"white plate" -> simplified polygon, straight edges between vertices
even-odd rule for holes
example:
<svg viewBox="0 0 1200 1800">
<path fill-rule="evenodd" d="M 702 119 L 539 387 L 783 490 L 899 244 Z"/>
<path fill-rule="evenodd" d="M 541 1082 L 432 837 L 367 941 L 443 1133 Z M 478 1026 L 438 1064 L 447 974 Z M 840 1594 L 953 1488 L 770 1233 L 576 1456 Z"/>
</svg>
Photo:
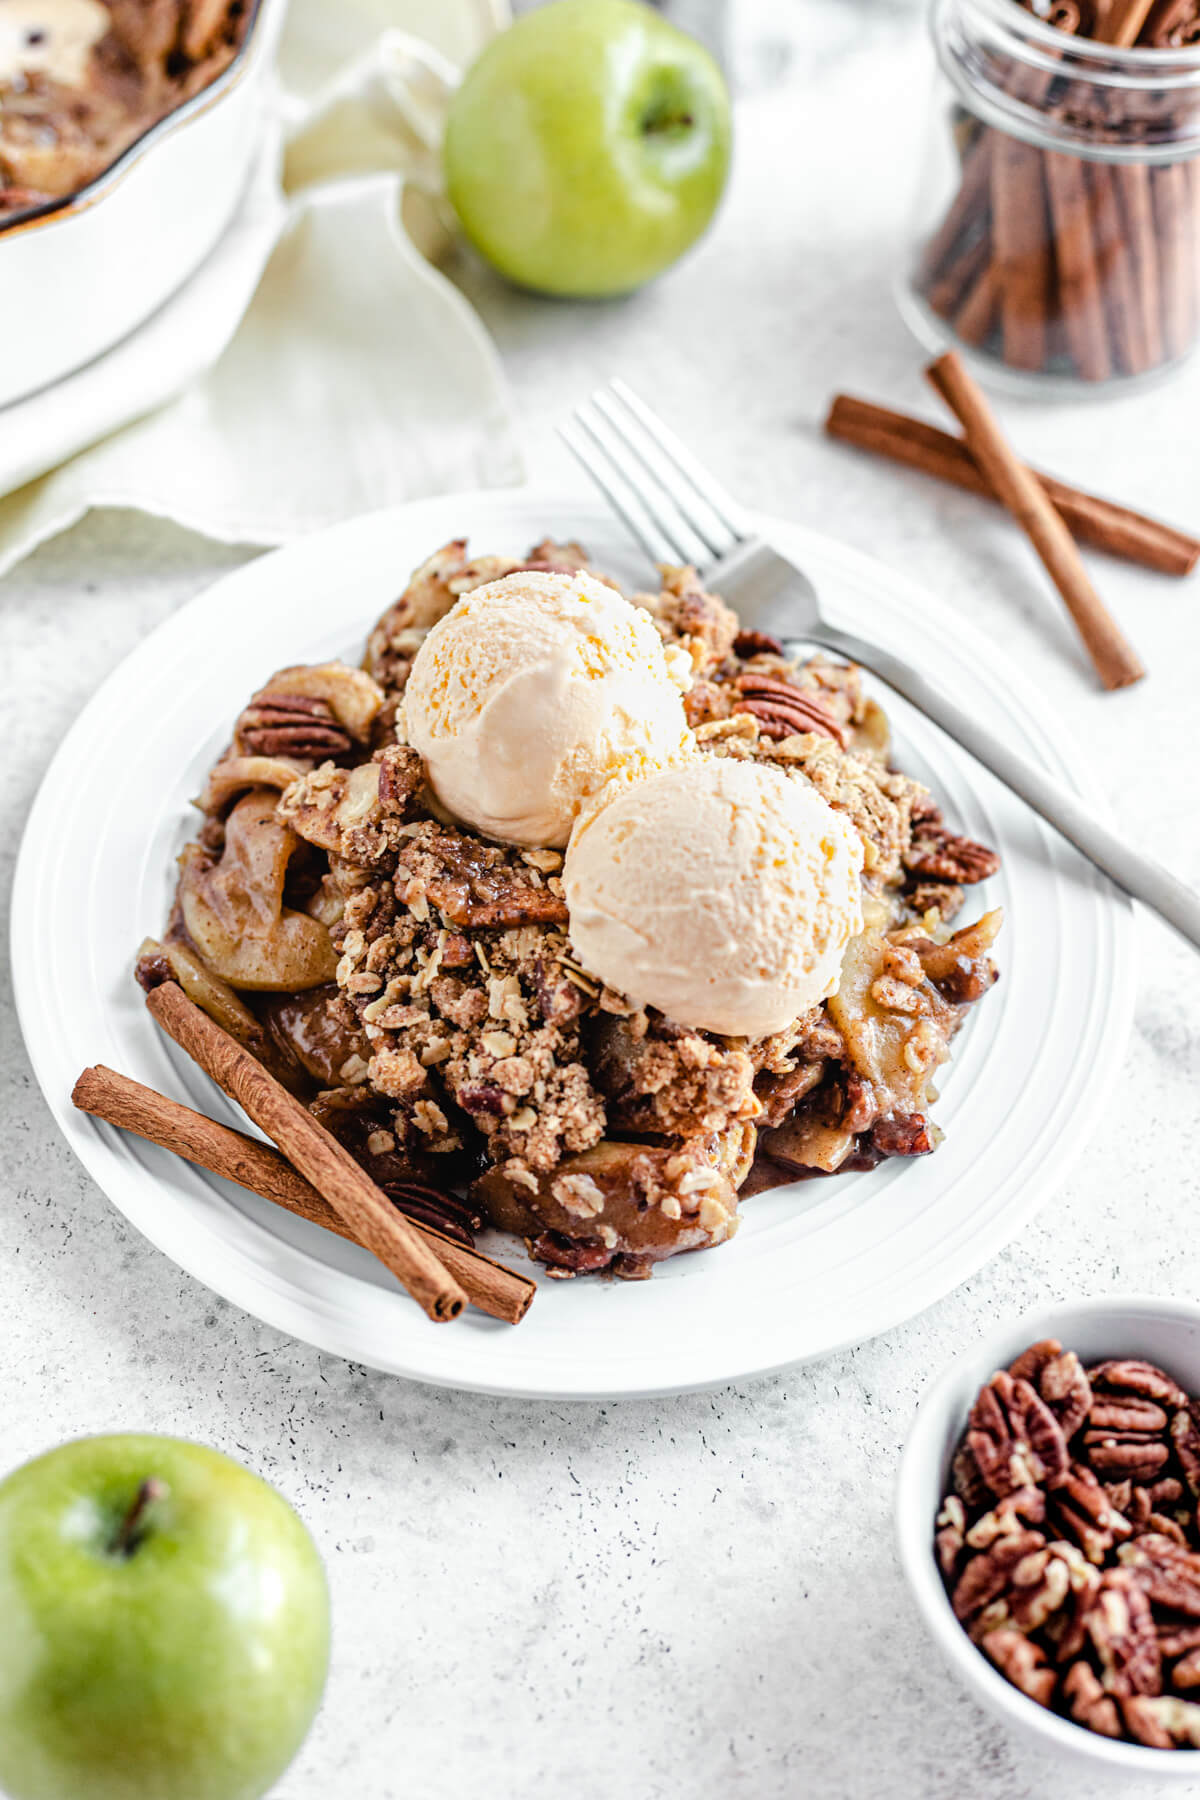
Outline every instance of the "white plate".
<svg viewBox="0 0 1200 1800">
<path fill-rule="evenodd" d="M 583 538 L 598 562 L 636 585 L 647 572 L 595 502 L 522 492 L 436 498 L 352 522 L 270 555 L 228 576 L 164 624 L 108 679 L 65 739 L 35 800 L 18 863 L 13 913 L 17 1002 L 34 1069 L 63 1132 L 108 1196 L 151 1241 L 200 1280 L 271 1324 L 343 1357 L 434 1383 L 515 1395 L 596 1398 L 685 1391 L 766 1372 L 876 1334 L 921 1311 L 980 1268 L 1048 1198 L 1084 1141 L 1122 1057 L 1133 1006 L 1131 910 L 1078 857 L 914 711 L 884 691 L 902 767 L 931 784 L 958 828 L 1001 849 L 1003 872 L 972 896 L 972 913 L 1002 903 L 1008 916 L 999 951 L 1004 976 L 960 1036 L 936 1113 L 947 1140 L 932 1157 L 770 1192 L 747 1202 L 741 1231 L 730 1245 L 670 1261 L 648 1282 L 544 1280 L 528 1318 L 514 1330 L 472 1313 L 451 1326 L 432 1325 L 367 1254 L 70 1107 L 70 1089 L 83 1066 L 100 1061 L 234 1123 L 237 1112 L 152 1025 L 131 972 L 140 937 L 160 931 L 172 888 L 172 859 L 194 826 L 187 806 L 254 684 L 283 664 L 360 651 L 365 631 L 430 549 L 468 531 L 475 549 L 520 552 L 546 533 Z M 918 590 L 865 557 L 791 524 L 766 522 L 770 536 L 811 572 L 837 621 L 911 656 L 992 727 L 1015 733 L 1026 752 L 1098 801 L 1086 762 L 1022 676 L 965 625 L 948 626 Z"/>
</svg>

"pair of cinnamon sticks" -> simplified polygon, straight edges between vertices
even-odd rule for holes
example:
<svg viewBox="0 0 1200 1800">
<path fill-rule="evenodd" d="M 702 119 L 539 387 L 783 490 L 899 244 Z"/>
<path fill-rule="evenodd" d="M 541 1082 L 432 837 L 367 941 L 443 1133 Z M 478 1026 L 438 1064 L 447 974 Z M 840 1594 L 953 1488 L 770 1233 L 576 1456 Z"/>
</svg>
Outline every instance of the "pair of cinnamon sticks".
<svg viewBox="0 0 1200 1800">
<path fill-rule="evenodd" d="M 1046 149 L 972 120 L 963 151 L 959 190 L 926 247 L 917 272 L 917 287 L 931 310 L 947 321 L 963 343 L 1022 371 L 1063 370 L 1088 383 L 1143 374 L 1184 356 L 1200 332 L 1200 162 L 1110 161 Z M 1076 0 L 1060 0 L 1051 20 L 1066 35 L 1087 35 L 1118 48 L 1178 42 L 1193 21 L 1165 15 L 1160 0 L 1102 0 L 1086 18 Z M 1165 119 L 1092 119 L 1098 104 L 1085 79 L 1063 78 L 1051 105 L 1046 95 L 1056 84 L 1044 76 L 1031 96 L 1028 71 L 1017 69 L 1008 80 L 1013 95 L 1068 118 L 1100 147 L 1122 146 L 1132 130 L 1165 130 Z M 1137 93 L 1120 102 L 1127 110 L 1160 104 Z"/>
<path fill-rule="evenodd" d="M 848 394 L 835 395 L 824 426 L 828 435 L 854 447 L 875 453 L 987 499 L 997 498 L 963 440 L 925 421 Z M 1158 573 L 1183 579 L 1192 573 L 1200 560 L 1200 537 L 1113 501 L 1078 488 L 1054 476 L 1035 470 L 1035 475 L 1079 543 Z"/>
<path fill-rule="evenodd" d="M 1173 528 L 1037 475 L 1020 460 L 1004 435 L 988 403 L 956 354 L 950 351 L 931 365 L 925 374 L 963 427 L 963 439 L 956 439 L 920 422 L 842 395 L 836 398 L 825 426 L 830 435 L 889 456 L 1001 501 L 1026 533 L 1069 610 L 1103 685 L 1110 690 L 1131 685 L 1145 674 L 1144 668 L 1095 590 L 1080 557 L 1073 529 L 1103 547 L 1175 573 L 1186 573 L 1200 557 L 1200 543 Z"/>
<path fill-rule="evenodd" d="M 101 1065 L 83 1071 L 71 1097 L 78 1108 L 164 1147 L 194 1163 L 370 1250 L 401 1282 L 430 1318 L 438 1323 L 456 1318 L 467 1304 L 508 1323 L 520 1322 L 536 1294 L 536 1284 L 438 1231 L 406 1218 L 336 1139 L 260 1063 L 185 995 L 175 982 L 167 981 L 149 991 L 146 1004 L 158 1023 L 279 1147 L 276 1151 Z"/>
</svg>

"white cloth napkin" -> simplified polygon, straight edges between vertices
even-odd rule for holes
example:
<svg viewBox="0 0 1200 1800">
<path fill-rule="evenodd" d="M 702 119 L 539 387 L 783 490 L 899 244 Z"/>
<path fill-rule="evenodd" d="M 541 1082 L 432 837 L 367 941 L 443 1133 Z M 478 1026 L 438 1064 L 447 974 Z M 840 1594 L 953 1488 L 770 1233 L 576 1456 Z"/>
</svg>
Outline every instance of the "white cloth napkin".
<svg viewBox="0 0 1200 1800">
<path fill-rule="evenodd" d="M 505 20 L 502 0 L 292 0 L 281 53 L 282 92 L 237 218 L 201 271 L 136 334 L 84 370 L 0 413 L 0 573 L 95 506 L 127 506 L 169 517 L 221 541 L 268 545 L 373 508 L 439 490 L 516 483 L 522 475 L 507 392 L 494 347 L 468 303 L 427 259 L 442 243 L 437 152 L 445 106 L 458 71 Z"/>
</svg>

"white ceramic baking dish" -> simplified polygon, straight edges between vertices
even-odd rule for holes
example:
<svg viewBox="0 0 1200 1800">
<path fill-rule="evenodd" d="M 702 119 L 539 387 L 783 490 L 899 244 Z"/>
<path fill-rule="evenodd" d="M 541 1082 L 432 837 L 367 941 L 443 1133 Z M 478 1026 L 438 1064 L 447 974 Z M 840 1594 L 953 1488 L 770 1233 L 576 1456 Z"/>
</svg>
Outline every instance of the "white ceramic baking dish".
<svg viewBox="0 0 1200 1800">
<path fill-rule="evenodd" d="M 244 187 L 254 151 L 286 0 L 259 0 L 238 56 L 214 83 L 153 126 L 109 168 L 76 195 L 39 214 L 0 227 L 0 407 L 28 395 L 88 363 L 137 328 L 199 267 L 229 223 Z"/>
</svg>

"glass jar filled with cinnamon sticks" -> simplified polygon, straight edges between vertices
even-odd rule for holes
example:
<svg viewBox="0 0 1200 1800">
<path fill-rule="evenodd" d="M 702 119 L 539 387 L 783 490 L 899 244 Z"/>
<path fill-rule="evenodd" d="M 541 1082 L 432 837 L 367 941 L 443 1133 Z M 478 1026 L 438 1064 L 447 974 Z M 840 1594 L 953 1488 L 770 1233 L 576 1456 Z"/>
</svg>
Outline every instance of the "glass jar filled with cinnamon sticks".
<svg viewBox="0 0 1200 1800">
<path fill-rule="evenodd" d="M 952 344 L 971 353 L 980 372 L 1044 390 L 1124 382 L 1170 370 L 1200 340 L 1200 0 L 935 0 L 933 22 L 943 100 L 936 112 L 934 153 L 923 180 L 919 237 L 903 290 L 904 309 L 923 340 L 938 350 Z"/>
</svg>

